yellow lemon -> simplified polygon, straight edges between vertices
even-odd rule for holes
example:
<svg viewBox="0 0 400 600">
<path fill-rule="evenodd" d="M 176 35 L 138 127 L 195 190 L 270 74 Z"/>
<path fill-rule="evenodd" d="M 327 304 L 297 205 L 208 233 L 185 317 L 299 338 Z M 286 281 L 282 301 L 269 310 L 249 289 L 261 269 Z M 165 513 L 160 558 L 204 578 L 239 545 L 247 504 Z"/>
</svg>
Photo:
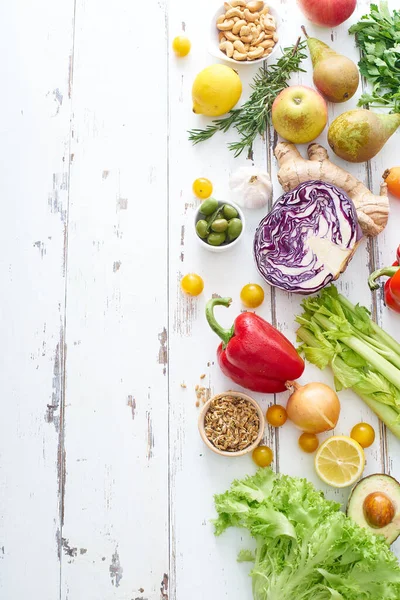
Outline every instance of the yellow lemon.
<svg viewBox="0 0 400 600">
<path fill-rule="evenodd" d="M 365 457 L 363 449 L 358 442 L 347 436 L 333 436 L 327 439 L 320 447 L 315 457 L 315 464 L 316 472 L 323 481 L 329 485 L 339 488 L 345 487 L 354 484 L 361 476 L 363 472 L 365 464 Z"/>
<path fill-rule="evenodd" d="M 242 83 L 236 71 L 229 67 L 221 64 L 214 64 L 201 71 L 196 77 L 192 87 L 193 112 L 207 116 L 220 116 L 231 110 L 237 104 L 242 92 Z"/>
</svg>

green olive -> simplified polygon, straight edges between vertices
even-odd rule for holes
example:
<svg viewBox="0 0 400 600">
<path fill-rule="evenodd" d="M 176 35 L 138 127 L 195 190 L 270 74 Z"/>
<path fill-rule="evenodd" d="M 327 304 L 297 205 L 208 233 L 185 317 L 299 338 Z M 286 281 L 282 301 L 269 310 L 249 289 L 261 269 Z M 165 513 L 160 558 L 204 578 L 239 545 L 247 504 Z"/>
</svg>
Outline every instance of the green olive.
<svg viewBox="0 0 400 600">
<path fill-rule="evenodd" d="M 243 226 L 242 221 L 238 218 L 234 218 L 229 221 L 228 228 L 227 232 L 229 241 L 232 241 L 239 237 L 242 231 Z"/>
<path fill-rule="evenodd" d="M 228 204 L 226 204 L 225 206 L 224 204 L 223 211 L 224 217 L 228 220 L 235 218 L 238 216 L 238 211 L 232 206 Z"/>
<path fill-rule="evenodd" d="M 219 233 L 224 232 L 227 230 L 228 226 L 228 221 L 225 219 L 220 218 L 213 221 L 211 225 L 211 229 L 215 232 Z"/>
<path fill-rule="evenodd" d="M 196 224 L 196 230 L 197 234 L 200 238 L 204 239 L 207 237 L 208 233 L 208 225 L 206 221 L 204 220 L 199 220 Z"/>
<path fill-rule="evenodd" d="M 215 246 L 219 246 L 225 242 L 226 238 L 226 234 L 225 232 L 222 232 L 218 233 L 213 233 L 209 234 L 207 238 L 207 242 L 211 245 Z"/>
<path fill-rule="evenodd" d="M 218 204 L 219 206 L 218 200 L 217 200 L 213 198 L 209 198 L 203 202 L 200 206 L 199 208 L 199 212 L 204 215 L 208 216 L 218 209 Z"/>
</svg>

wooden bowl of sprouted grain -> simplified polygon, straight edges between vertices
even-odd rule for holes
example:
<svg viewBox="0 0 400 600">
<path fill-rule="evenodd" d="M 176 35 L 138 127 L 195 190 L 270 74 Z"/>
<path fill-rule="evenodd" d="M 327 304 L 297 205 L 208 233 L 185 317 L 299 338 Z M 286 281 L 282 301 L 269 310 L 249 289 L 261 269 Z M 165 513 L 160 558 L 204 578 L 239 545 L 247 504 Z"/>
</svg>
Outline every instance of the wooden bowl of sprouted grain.
<svg viewBox="0 0 400 600">
<path fill-rule="evenodd" d="M 229 391 L 214 396 L 204 404 L 201 411 L 198 424 L 201 437 L 206 445 L 217 454 L 225 456 L 241 456 L 254 450 L 259 444 L 264 434 L 265 422 L 263 413 L 257 402 L 249 396 L 241 392 Z"/>
</svg>

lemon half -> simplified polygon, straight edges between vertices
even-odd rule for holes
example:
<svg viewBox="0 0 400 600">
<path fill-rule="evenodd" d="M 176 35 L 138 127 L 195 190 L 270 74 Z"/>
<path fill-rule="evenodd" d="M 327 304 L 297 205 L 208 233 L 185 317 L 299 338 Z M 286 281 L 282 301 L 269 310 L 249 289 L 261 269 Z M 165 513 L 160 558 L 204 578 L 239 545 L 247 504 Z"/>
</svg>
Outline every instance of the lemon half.
<svg viewBox="0 0 400 600">
<path fill-rule="evenodd" d="M 236 71 L 231 68 L 221 64 L 214 64 L 201 71 L 195 78 L 192 89 L 193 108 L 193 112 L 207 116 L 219 116 L 228 112 L 234 107 L 240 98 L 242 91 L 242 83 Z"/>
<path fill-rule="evenodd" d="M 316 471 L 320 478 L 327 484 L 337 488 L 341 488 L 349 486 L 355 483 L 361 476 L 363 472 L 365 464 L 365 457 L 363 449 L 358 442 L 347 436 L 332 436 L 325 441 L 319 448 L 315 457 L 315 465 Z"/>
</svg>

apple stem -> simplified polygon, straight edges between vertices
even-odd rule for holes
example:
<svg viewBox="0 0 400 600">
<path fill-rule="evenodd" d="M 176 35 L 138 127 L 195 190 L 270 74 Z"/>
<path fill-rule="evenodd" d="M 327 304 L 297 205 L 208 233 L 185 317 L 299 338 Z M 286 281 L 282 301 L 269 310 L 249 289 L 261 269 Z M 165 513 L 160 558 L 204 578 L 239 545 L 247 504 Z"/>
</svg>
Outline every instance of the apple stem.
<svg viewBox="0 0 400 600">
<path fill-rule="evenodd" d="M 301 28 L 303 32 L 307 39 L 309 37 L 304 25 L 303 24 Z"/>
</svg>

